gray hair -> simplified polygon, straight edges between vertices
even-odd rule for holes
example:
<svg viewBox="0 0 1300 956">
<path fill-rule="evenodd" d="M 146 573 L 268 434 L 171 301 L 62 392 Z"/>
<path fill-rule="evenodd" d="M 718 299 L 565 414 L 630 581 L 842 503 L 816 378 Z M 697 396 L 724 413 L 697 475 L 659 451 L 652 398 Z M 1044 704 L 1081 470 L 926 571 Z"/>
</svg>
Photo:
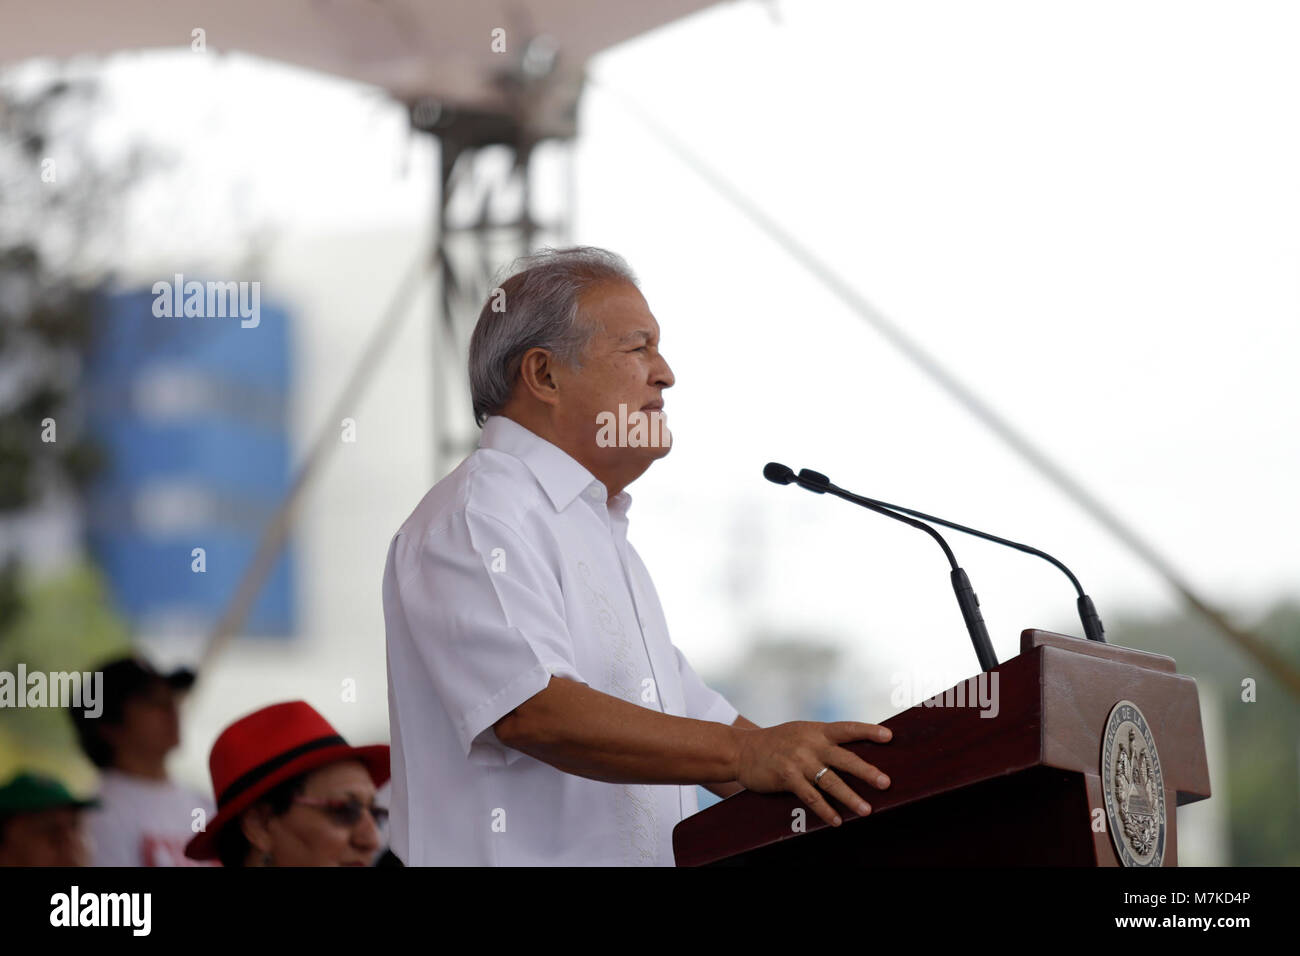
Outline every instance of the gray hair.
<svg viewBox="0 0 1300 956">
<path fill-rule="evenodd" d="M 472 404 L 476 423 L 481 427 L 487 416 L 498 413 L 510 400 L 524 354 L 535 347 L 548 350 L 562 363 L 580 369 L 580 357 L 596 329 L 579 317 L 578 299 L 581 291 L 599 282 L 620 281 L 638 285 L 638 281 L 625 260 L 613 252 L 589 245 L 561 249 L 547 248 L 531 256 L 520 257 L 504 271 L 508 276 L 492 290 L 480 313 L 470 341 L 468 367 Z M 504 298 L 504 312 L 498 309 Z"/>
</svg>

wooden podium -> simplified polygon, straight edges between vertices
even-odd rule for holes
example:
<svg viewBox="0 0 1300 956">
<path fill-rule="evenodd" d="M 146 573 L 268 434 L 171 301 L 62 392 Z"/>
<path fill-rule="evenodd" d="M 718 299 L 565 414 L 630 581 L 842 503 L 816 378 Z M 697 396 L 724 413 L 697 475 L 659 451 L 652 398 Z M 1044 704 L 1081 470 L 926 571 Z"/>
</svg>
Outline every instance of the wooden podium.
<svg viewBox="0 0 1300 956">
<path fill-rule="evenodd" d="M 1195 680 L 1177 673 L 1173 658 L 1038 630 L 1026 630 L 1021 636 L 1021 653 L 986 675 L 986 690 L 996 689 L 996 707 L 952 706 L 976 682 L 974 677 L 946 693 L 949 706 L 918 705 L 883 722 L 894 732 L 889 743 L 860 742 L 844 745 L 891 777 L 891 786 L 882 792 L 846 774 L 845 779 L 873 808 L 864 818 L 830 800 L 845 821 L 840 828 L 826 825 L 793 795 L 743 791 L 682 821 L 673 832 L 678 866 L 843 864 L 893 866 L 1122 865 L 1110 832 L 1103 786 L 1102 749 L 1109 716 L 1120 700 L 1137 704 L 1154 739 L 1163 786 L 1166 827 L 1162 865 L 1177 866 L 1175 807 L 1211 796 Z M 793 825 L 803 807 L 805 833 Z"/>
</svg>

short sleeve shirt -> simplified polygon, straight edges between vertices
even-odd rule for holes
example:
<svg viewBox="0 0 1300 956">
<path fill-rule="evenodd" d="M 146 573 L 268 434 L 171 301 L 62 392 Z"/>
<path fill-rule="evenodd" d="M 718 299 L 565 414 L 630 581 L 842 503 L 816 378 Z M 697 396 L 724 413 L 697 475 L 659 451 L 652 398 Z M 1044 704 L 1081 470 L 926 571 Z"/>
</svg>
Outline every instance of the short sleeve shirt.
<svg viewBox="0 0 1300 956">
<path fill-rule="evenodd" d="M 88 830 L 92 846 L 92 865 L 104 867 L 161 867 L 214 865 L 206 861 L 194 861 L 184 855 L 185 845 L 193 838 L 195 821 L 211 819 L 215 812 L 210 800 L 196 792 L 168 781 L 149 780 L 109 769 L 101 773 L 97 808 L 87 811 Z"/>
<path fill-rule="evenodd" d="M 410 865 L 673 865 L 671 829 L 698 808 L 694 786 L 607 783 L 569 774 L 499 743 L 492 728 L 496 722 L 559 676 L 662 713 L 732 724 L 738 711 L 700 679 L 672 641 L 650 574 L 626 536 L 631 496 L 625 491 L 609 499 L 606 487 L 567 453 L 507 417 L 488 417 L 477 450 L 428 492 L 390 542 L 383 583 L 392 742 L 393 791 L 391 824 L 394 852 Z"/>
</svg>

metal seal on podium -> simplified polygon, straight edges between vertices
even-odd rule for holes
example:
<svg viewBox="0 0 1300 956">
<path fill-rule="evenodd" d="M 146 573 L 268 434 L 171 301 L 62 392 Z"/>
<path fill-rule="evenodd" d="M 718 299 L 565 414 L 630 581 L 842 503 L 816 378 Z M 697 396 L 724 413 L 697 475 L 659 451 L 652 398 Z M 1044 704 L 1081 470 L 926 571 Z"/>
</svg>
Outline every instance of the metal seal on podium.
<svg viewBox="0 0 1300 956">
<path fill-rule="evenodd" d="M 1158 867 L 1163 865 L 1167 826 L 1165 795 L 1160 764 L 1155 742 L 1145 717 L 1136 704 L 1128 700 L 1121 700 L 1110 710 L 1102 740 L 1101 767 L 1102 786 L 1109 830 L 1121 865 L 1128 867 Z"/>
</svg>

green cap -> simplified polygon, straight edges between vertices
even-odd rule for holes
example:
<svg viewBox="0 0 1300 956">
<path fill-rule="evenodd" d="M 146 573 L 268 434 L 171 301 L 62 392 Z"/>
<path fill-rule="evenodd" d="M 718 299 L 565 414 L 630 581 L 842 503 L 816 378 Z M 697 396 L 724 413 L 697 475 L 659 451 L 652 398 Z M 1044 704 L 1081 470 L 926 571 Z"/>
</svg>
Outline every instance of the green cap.
<svg viewBox="0 0 1300 956">
<path fill-rule="evenodd" d="M 63 807 L 84 808 L 98 806 L 98 801 L 75 798 L 59 780 L 44 775 L 28 772 L 22 772 L 10 779 L 0 790 L 0 813 L 5 814 L 32 812 Z"/>
</svg>

